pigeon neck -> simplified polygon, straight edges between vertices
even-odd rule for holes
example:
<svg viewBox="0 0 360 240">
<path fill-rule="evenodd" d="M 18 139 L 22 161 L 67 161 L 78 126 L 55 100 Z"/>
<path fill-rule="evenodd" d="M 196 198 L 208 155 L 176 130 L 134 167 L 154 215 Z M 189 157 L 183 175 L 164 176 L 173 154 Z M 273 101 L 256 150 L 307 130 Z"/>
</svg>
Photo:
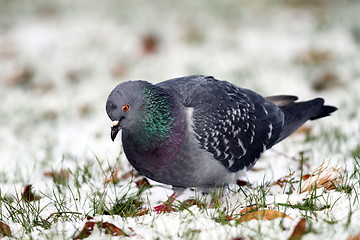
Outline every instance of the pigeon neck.
<svg viewBox="0 0 360 240">
<path fill-rule="evenodd" d="M 142 117 L 139 123 L 138 128 L 134 129 L 133 136 L 133 140 L 137 146 L 136 147 L 138 152 L 148 153 L 155 150 L 159 152 L 159 146 L 168 147 L 166 143 L 172 144 L 182 138 L 184 126 L 184 118 L 182 109 L 179 102 L 174 96 L 163 89 L 153 85 L 144 85 L 143 92 L 144 103 L 142 107 Z"/>
</svg>

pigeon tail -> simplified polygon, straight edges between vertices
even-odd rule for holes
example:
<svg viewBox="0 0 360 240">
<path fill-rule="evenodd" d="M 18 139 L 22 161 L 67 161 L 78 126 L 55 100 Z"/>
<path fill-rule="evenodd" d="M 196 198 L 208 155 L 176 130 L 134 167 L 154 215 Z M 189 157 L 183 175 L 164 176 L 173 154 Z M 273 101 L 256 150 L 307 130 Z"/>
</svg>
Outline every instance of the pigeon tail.
<svg viewBox="0 0 360 240">
<path fill-rule="evenodd" d="M 290 135 L 306 122 L 308 120 L 313 120 L 328 116 L 333 112 L 337 110 L 337 108 L 332 106 L 324 105 L 324 100 L 321 98 L 316 98 L 310 101 L 300 102 L 290 102 L 287 104 L 280 107 L 284 114 L 284 123 L 283 128 L 276 142 L 277 143 L 281 141 Z"/>
<path fill-rule="evenodd" d="M 327 105 L 323 105 L 316 115 L 313 116 L 308 119 L 310 120 L 314 120 L 328 116 L 330 116 L 331 113 L 336 111 L 337 109 L 336 107 Z"/>
</svg>

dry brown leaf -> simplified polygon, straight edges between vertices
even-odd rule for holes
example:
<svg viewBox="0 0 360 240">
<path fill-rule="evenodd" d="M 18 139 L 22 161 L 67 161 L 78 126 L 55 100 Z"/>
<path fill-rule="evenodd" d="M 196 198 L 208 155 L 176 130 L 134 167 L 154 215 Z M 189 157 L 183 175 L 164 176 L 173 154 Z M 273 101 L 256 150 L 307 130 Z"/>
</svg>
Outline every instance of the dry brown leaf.
<svg viewBox="0 0 360 240">
<path fill-rule="evenodd" d="M 224 216 L 230 221 L 235 220 L 234 218 L 227 214 L 227 215 Z"/>
<path fill-rule="evenodd" d="M 330 71 L 326 71 L 328 72 L 325 72 L 321 75 L 316 78 L 314 83 L 313 86 L 314 90 L 319 91 L 323 91 L 325 90 L 343 86 L 343 84 L 340 80 L 340 78 L 337 73 Z"/>
<path fill-rule="evenodd" d="M 143 36 L 141 40 L 142 49 L 143 53 L 147 55 L 149 54 L 153 54 L 156 52 L 157 52 L 159 45 L 159 41 L 158 37 L 152 34 L 148 34 L 148 35 Z"/>
<path fill-rule="evenodd" d="M 32 185 L 30 184 L 28 185 L 26 185 L 23 191 L 22 195 L 22 199 L 25 201 L 29 202 L 38 200 L 42 197 L 36 195 L 31 191 L 32 189 Z"/>
<path fill-rule="evenodd" d="M 145 208 L 141 210 L 136 212 L 134 215 L 135 216 L 141 216 L 145 215 L 149 213 L 149 209 L 147 208 Z"/>
<path fill-rule="evenodd" d="M 292 218 L 284 213 L 269 209 L 262 209 L 264 210 L 259 210 L 252 212 L 247 213 L 236 220 L 237 222 L 241 223 L 246 221 L 257 220 L 272 220 L 276 218 L 287 218 L 292 219 Z"/>
<path fill-rule="evenodd" d="M 256 211 L 262 206 L 257 204 L 255 205 L 246 207 L 240 211 L 240 214 L 245 214 L 251 212 L 252 212 Z"/>
<path fill-rule="evenodd" d="M 95 225 L 95 221 L 87 221 L 81 231 L 74 239 L 82 239 L 86 238 L 90 236 L 93 230 Z"/>
<path fill-rule="evenodd" d="M 308 191 L 311 191 L 315 189 L 324 188 L 327 190 L 332 190 L 337 189 L 337 186 L 342 182 L 340 169 L 336 166 L 331 166 L 327 163 L 323 162 L 320 166 L 317 167 L 303 183 L 302 190 L 301 188 L 301 193 Z"/>
<path fill-rule="evenodd" d="M 87 103 L 83 103 L 85 104 L 80 105 L 78 109 L 78 112 L 80 117 L 84 117 L 89 116 L 90 112 L 91 114 L 92 109 L 91 105 Z"/>
<path fill-rule="evenodd" d="M 51 177 L 52 177 L 54 182 L 60 184 L 66 184 L 68 182 L 70 175 L 70 171 L 67 169 L 63 169 L 57 172 L 55 171 L 50 171 L 44 172 L 44 176 Z"/>
<path fill-rule="evenodd" d="M 347 240 L 360 240 L 360 233 L 358 234 L 357 234 L 353 236 L 348 238 Z"/>
<path fill-rule="evenodd" d="M 292 234 L 288 239 L 289 240 L 301 240 L 302 236 L 306 233 L 306 219 L 304 218 L 300 220 L 295 227 Z"/>
<path fill-rule="evenodd" d="M 98 228 L 103 229 L 105 230 L 105 234 L 108 234 L 114 236 L 127 236 L 121 229 L 117 227 L 113 224 L 108 222 L 100 222 L 100 221 L 96 223 L 98 227 Z"/>
<path fill-rule="evenodd" d="M 248 182 L 247 182 L 243 180 L 238 179 L 236 182 L 237 185 L 241 187 L 243 186 L 247 186 Z"/>
<path fill-rule="evenodd" d="M 302 176 L 302 180 L 304 181 L 313 176 L 314 175 L 308 174 L 306 174 Z"/>
<path fill-rule="evenodd" d="M 12 237 L 12 233 L 10 227 L 6 224 L 0 221 L 0 238 L 5 237 Z"/>
<path fill-rule="evenodd" d="M 136 186 L 139 188 L 147 187 L 151 187 L 150 183 L 149 182 L 146 178 L 141 178 L 143 179 L 140 179 L 136 181 L 135 182 Z"/>
<path fill-rule="evenodd" d="M 34 74 L 32 69 L 30 67 L 24 66 L 18 66 L 8 72 L 4 78 L 5 84 L 9 86 L 20 86 L 29 85 Z"/>
<path fill-rule="evenodd" d="M 96 221 L 98 222 L 94 221 L 91 217 L 86 219 L 88 220 L 84 225 L 84 226 L 80 232 L 74 239 L 83 239 L 88 237 L 92 234 L 95 224 L 100 229 L 101 229 L 105 230 L 105 234 L 108 234 L 114 236 L 128 236 L 121 229 L 117 227 L 113 224 L 108 222 Z"/>
</svg>

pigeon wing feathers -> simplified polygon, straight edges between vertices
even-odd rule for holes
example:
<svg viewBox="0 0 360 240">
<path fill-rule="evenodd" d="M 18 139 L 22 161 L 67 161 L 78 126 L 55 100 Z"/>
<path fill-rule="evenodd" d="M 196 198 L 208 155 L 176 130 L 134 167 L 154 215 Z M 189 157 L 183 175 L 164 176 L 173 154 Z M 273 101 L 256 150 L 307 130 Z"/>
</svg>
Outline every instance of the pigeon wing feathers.
<svg viewBox="0 0 360 240">
<path fill-rule="evenodd" d="M 274 95 L 276 96 L 271 96 L 265 97 L 265 99 L 273 103 L 278 106 L 284 106 L 289 104 L 297 100 L 298 100 L 298 98 L 297 96 L 289 95 Z"/>
<path fill-rule="evenodd" d="M 161 83 L 162 87 L 171 89 L 176 92 L 185 107 L 190 107 L 194 109 L 193 114 L 193 128 L 196 137 L 202 148 L 209 152 L 231 172 L 236 172 L 245 168 L 251 168 L 259 157 L 262 152 L 273 145 L 280 133 L 283 122 L 283 115 L 277 106 L 266 100 L 259 95 L 249 90 L 240 88 L 234 85 L 224 81 L 218 81 L 212 77 L 198 76 L 191 76 L 168 81 Z"/>
</svg>

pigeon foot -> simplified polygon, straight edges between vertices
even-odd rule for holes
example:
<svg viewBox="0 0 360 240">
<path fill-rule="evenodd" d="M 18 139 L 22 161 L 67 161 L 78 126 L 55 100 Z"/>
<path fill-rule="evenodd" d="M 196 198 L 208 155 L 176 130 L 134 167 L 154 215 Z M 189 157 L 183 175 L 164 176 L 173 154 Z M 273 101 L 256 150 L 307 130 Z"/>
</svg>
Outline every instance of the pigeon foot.
<svg viewBox="0 0 360 240">
<path fill-rule="evenodd" d="M 166 202 L 155 207 L 154 206 L 154 211 L 158 214 L 164 213 L 167 212 L 177 212 L 178 210 L 173 207 L 172 204 L 181 193 L 174 191 L 174 193 L 170 196 Z"/>
</svg>

